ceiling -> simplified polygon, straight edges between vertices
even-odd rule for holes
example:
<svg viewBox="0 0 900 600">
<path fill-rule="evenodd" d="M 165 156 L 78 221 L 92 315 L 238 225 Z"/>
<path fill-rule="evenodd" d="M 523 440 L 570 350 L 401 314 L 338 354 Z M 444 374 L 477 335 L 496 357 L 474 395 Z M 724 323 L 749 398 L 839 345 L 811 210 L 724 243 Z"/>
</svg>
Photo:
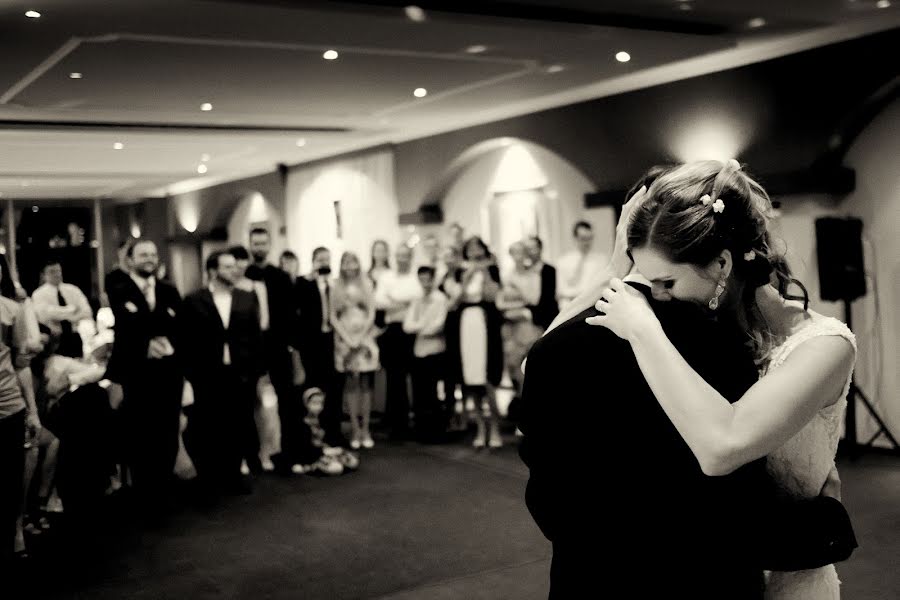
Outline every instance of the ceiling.
<svg viewBox="0 0 900 600">
<path fill-rule="evenodd" d="M 412 20 L 401 1 L 293 2 L 286 0 L 77 0 L 0 1 L 0 194 L 4 198 L 108 198 L 125 201 L 180 192 L 371 146 L 405 140 L 755 62 L 900 26 L 900 0 L 884 9 L 871 0 L 618 0 L 422 2 L 424 21 Z M 322 58 L 328 48 L 340 53 L 336 61 Z M 623 64 L 614 57 L 625 50 L 632 58 Z M 425 98 L 414 97 L 414 88 L 428 89 Z M 39 10 L 41 18 L 26 18 L 26 10 Z M 751 27 L 753 18 L 765 19 L 763 26 Z"/>
</svg>

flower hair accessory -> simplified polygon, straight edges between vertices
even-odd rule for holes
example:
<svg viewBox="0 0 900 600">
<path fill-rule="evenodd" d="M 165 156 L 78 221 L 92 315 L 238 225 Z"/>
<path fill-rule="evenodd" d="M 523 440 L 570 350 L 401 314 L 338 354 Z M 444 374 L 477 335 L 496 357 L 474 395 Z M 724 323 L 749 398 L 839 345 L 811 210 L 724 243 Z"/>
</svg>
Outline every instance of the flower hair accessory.
<svg viewBox="0 0 900 600">
<path fill-rule="evenodd" d="M 720 199 L 712 200 L 709 194 L 705 194 L 700 198 L 700 202 L 705 206 L 712 206 L 714 213 L 722 213 L 724 210 L 724 202 Z"/>
<path fill-rule="evenodd" d="M 750 261 L 754 260 L 756 256 L 756 252 L 755 251 L 751 249 L 743 255 L 744 260 L 749 262 Z"/>
<path fill-rule="evenodd" d="M 727 160 L 726 164 L 728 167 L 736 171 L 740 171 L 741 170 L 741 166 L 739 162 L 735 159 L 732 158 Z"/>
</svg>

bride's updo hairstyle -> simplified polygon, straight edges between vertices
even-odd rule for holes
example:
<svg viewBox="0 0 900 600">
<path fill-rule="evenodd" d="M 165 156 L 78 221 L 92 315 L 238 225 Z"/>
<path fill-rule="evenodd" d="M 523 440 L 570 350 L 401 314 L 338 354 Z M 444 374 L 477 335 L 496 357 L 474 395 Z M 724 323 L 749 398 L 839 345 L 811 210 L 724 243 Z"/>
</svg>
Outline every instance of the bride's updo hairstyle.
<svg viewBox="0 0 900 600">
<path fill-rule="evenodd" d="M 660 252 L 673 262 L 706 267 L 726 249 L 731 252 L 733 264 L 732 277 L 743 289 L 742 298 L 751 327 L 750 333 L 758 356 L 764 356 L 774 340 L 756 305 L 755 293 L 758 287 L 772 283 L 784 298 L 804 301 L 804 310 L 808 305 L 808 294 L 802 284 L 793 278 L 783 255 L 772 247 L 768 226 L 773 214 L 773 207 L 768 195 L 761 185 L 744 172 L 738 162 L 732 159 L 726 162 L 711 160 L 683 164 L 659 176 L 649 188 L 645 201 L 636 209 L 628 230 L 628 250 L 649 246 Z M 803 296 L 788 295 L 788 288 L 793 282 L 802 290 Z"/>
</svg>

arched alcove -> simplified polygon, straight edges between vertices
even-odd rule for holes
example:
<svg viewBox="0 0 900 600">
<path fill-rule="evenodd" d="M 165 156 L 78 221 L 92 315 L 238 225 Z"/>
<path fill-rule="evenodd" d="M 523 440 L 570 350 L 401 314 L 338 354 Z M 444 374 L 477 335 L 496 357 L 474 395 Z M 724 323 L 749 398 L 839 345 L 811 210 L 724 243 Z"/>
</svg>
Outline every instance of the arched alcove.
<svg viewBox="0 0 900 600">
<path fill-rule="evenodd" d="M 543 146 L 519 138 L 494 138 L 480 143 L 466 150 L 450 164 L 429 195 L 430 202 L 441 206 L 445 223 L 459 222 L 468 234 L 482 235 L 505 266 L 508 260 L 506 249 L 511 242 L 525 235 L 538 234 L 544 242 L 546 260 L 552 262 L 571 247 L 571 226 L 578 220 L 587 220 L 595 226 L 598 251 L 606 252 L 611 249 L 614 236 L 615 212 L 609 207 L 585 208 L 584 195 L 595 190 L 595 184 L 568 160 Z"/>
</svg>

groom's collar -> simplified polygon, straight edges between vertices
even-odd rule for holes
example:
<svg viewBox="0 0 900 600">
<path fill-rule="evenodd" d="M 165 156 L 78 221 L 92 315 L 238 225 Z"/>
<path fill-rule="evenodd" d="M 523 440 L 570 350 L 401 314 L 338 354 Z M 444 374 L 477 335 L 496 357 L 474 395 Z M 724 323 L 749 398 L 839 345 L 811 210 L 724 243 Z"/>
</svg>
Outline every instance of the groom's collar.
<svg viewBox="0 0 900 600">
<path fill-rule="evenodd" d="M 637 284 L 641 286 L 648 287 L 652 287 L 651 282 L 638 272 L 633 269 L 629 274 L 624 277 L 623 280 L 626 283 Z"/>
</svg>

